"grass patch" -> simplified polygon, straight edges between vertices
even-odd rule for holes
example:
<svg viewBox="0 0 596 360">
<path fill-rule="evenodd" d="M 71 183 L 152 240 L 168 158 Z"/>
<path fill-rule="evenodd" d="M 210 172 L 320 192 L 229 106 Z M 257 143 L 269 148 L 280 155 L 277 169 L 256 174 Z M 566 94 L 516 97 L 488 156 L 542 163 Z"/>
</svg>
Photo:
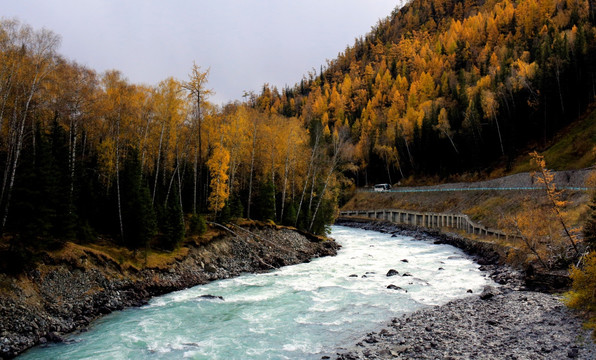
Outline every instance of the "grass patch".
<svg viewBox="0 0 596 360">
<path fill-rule="evenodd" d="M 557 136 L 543 149 L 538 149 L 544 157 L 547 165 L 549 169 L 558 170 L 573 170 L 587 168 L 596 165 L 596 153 L 595 149 L 596 139 L 596 115 L 595 104 L 593 104 L 583 117 L 579 120 L 574 122 L 558 132 Z M 515 162 L 510 173 L 512 174 L 516 173 L 534 171 L 535 169 L 528 154 L 523 154 Z"/>
<path fill-rule="evenodd" d="M 150 251 L 147 256 L 145 267 L 150 268 L 164 270 L 169 268 L 175 262 L 183 260 L 188 255 L 189 249 L 188 247 L 181 247 L 171 252 L 160 252 Z M 141 257 L 144 255 L 140 253 Z"/>
</svg>

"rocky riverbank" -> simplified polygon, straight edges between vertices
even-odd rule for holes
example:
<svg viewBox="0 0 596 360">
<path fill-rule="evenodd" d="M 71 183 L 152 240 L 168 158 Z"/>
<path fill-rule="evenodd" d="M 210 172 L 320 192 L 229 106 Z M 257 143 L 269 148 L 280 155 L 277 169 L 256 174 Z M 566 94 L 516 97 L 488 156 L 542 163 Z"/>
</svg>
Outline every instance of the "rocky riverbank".
<svg viewBox="0 0 596 360">
<path fill-rule="evenodd" d="M 429 307 L 394 319 L 378 332 L 369 333 L 356 344 L 338 350 L 338 359 L 344 360 L 363 359 L 563 359 L 567 358 L 584 359 L 596 359 L 596 345 L 590 337 L 590 333 L 581 327 L 582 320 L 562 304 L 560 296 L 543 292 L 531 291 L 537 289 L 551 292 L 565 286 L 564 276 L 553 274 L 542 276 L 523 273 L 503 264 L 507 249 L 494 245 L 458 237 L 412 229 L 404 229 L 386 222 L 351 220 L 339 220 L 338 225 L 349 226 L 409 236 L 422 240 L 448 243 L 461 248 L 474 257 L 491 278 L 501 285 L 497 288 L 487 287 L 484 292 L 440 306 Z"/>
<path fill-rule="evenodd" d="M 596 346 L 592 341 L 589 333 L 581 328 L 581 321 L 562 304 L 559 298 L 550 294 L 535 292 L 488 289 L 482 294 L 451 302 L 445 305 L 428 308 L 394 319 L 383 329 L 378 332 L 370 333 L 353 347 L 341 350 L 338 359 L 346 360 L 361 359 L 548 359 L 583 359 L 587 360 L 596 358 Z"/>
<path fill-rule="evenodd" d="M 236 276 L 242 273 L 266 271 L 283 266 L 305 262 L 314 257 L 335 255 L 339 246 L 334 241 L 326 241 L 288 229 L 262 226 L 241 230 L 235 230 L 236 234 L 224 233 L 204 245 L 188 245 L 189 249 L 187 254 L 168 267 L 137 269 L 133 267 L 123 267 L 111 258 L 91 250 L 82 250 L 72 244 L 67 245 L 66 252 L 70 255 L 57 260 L 48 255 L 39 265 L 16 278 L 0 274 L 0 359 L 9 359 L 35 345 L 53 341 L 63 341 L 62 335 L 77 330 L 83 330 L 97 317 L 123 308 L 144 305 L 151 297 L 220 279 Z"/>
</svg>

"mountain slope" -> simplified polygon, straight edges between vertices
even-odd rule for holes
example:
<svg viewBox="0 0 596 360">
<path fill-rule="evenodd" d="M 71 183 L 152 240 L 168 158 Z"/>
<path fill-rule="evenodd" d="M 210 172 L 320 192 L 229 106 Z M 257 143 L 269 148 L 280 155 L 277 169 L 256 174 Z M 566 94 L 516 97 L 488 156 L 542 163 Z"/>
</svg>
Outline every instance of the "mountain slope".
<svg viewBox="0 0 596 360">
<path fill-rule="evenodd" d="M 256 102 L 256 107 L 289 116 L 300 116 L 310 128 L 328 134 L 340 129 L 348 130 L 355 147 L 355 163 L 359 166 L 351 173 L 359 184 L 374 182 L 395 182 L 410 175 L 447 175 L 467 171 L 484 170 L 489 164 L 504 163 L 509 167 L 517 154 L 532 142 L 546 142 L 561 128 L 577 118 L 594 98 L 594 70 L 596 47 L 593 11 L 589 3 L 563 0 L 474 1 L 413 0 L 378 24 L 366 37 L 358 39 L 318 74 L 312 73 L 295 86 L 279 92 L 266 86 Z"/>
<path fill-rule="evenodd" d="M 592 109 L 578 120 L 561 130 L 546 147 L 538 148 L 542 153 L 549 168 L 556 170 L 573 170 L 591 167 L 596 165 L 596 110 Z M 523 154 L 515 162 L 511 172 L 515 173 L 532 170 L 532 166 L 529 155 Z"/>
</svg>

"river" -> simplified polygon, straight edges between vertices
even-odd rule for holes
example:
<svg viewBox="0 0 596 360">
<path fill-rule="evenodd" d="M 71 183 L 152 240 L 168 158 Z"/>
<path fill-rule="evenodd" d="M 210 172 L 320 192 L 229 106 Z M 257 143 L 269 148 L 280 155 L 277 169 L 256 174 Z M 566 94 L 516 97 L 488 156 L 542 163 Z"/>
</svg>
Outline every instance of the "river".
<svg viewBox="0 0 596 360">
<path fill-rule="evenodd" d="M 246 274 L 235 278 L 218 281 L 154 298 L 145 306 L 113 313 L 94 322 L 88 331 L 66 336 L 67 343 L 34 348 L 22 355 L 20 359 L 317 359 L 325 355 L 333 356 L 338 348 L 355 343 L 366 333 L 377 329 L 393 317 L 430 305 L 438 305 L 469 295 L 467 291 L 480 292 L 484 286 L 492 283 L 473 261 L 456 248 L 399 236 L 333 225 L 331 235 L 342 247 L 337 256 L 314 259 L 309 263 L 300 264 L 261 274 Z M 389 269 L 396 269 L 400 275 L 387 277 Z M 390 283 L 402 289 L 387 289 Z M 216 298 L 206 298 L 201 295 L 212 295 Z"/>
</svg>

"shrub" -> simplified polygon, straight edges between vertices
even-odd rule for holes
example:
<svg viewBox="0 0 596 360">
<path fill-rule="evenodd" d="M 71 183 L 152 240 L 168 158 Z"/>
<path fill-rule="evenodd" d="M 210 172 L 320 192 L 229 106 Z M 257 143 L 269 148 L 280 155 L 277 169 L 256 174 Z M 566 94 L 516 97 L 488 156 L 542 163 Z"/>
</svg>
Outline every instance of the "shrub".
<svg viewBox="0 0 596 360">
<path fill-rule="evenodd" d="M 205 233 L 207 229 L 206 221 L 204 216 L 195 213 L 190 216 L 189 223 L 189 234 L 194 235 L 201 235 Z"/>
<path fill-rule="evenodd" d="M 569 307 L 577 309 L 584 312 L 588 315 L 589 319 L 586 326 L 592 329 L 596 330 L 596 251 L 591 251 L 584 259 L 583 264 L 580 268 L 573 266 L 571 270 L 570 276 L 573 282 L 571 290 L 566 295 L 566 303 Z M 592 334 L 596 338 L 596 332 Z"/>
</svg>

